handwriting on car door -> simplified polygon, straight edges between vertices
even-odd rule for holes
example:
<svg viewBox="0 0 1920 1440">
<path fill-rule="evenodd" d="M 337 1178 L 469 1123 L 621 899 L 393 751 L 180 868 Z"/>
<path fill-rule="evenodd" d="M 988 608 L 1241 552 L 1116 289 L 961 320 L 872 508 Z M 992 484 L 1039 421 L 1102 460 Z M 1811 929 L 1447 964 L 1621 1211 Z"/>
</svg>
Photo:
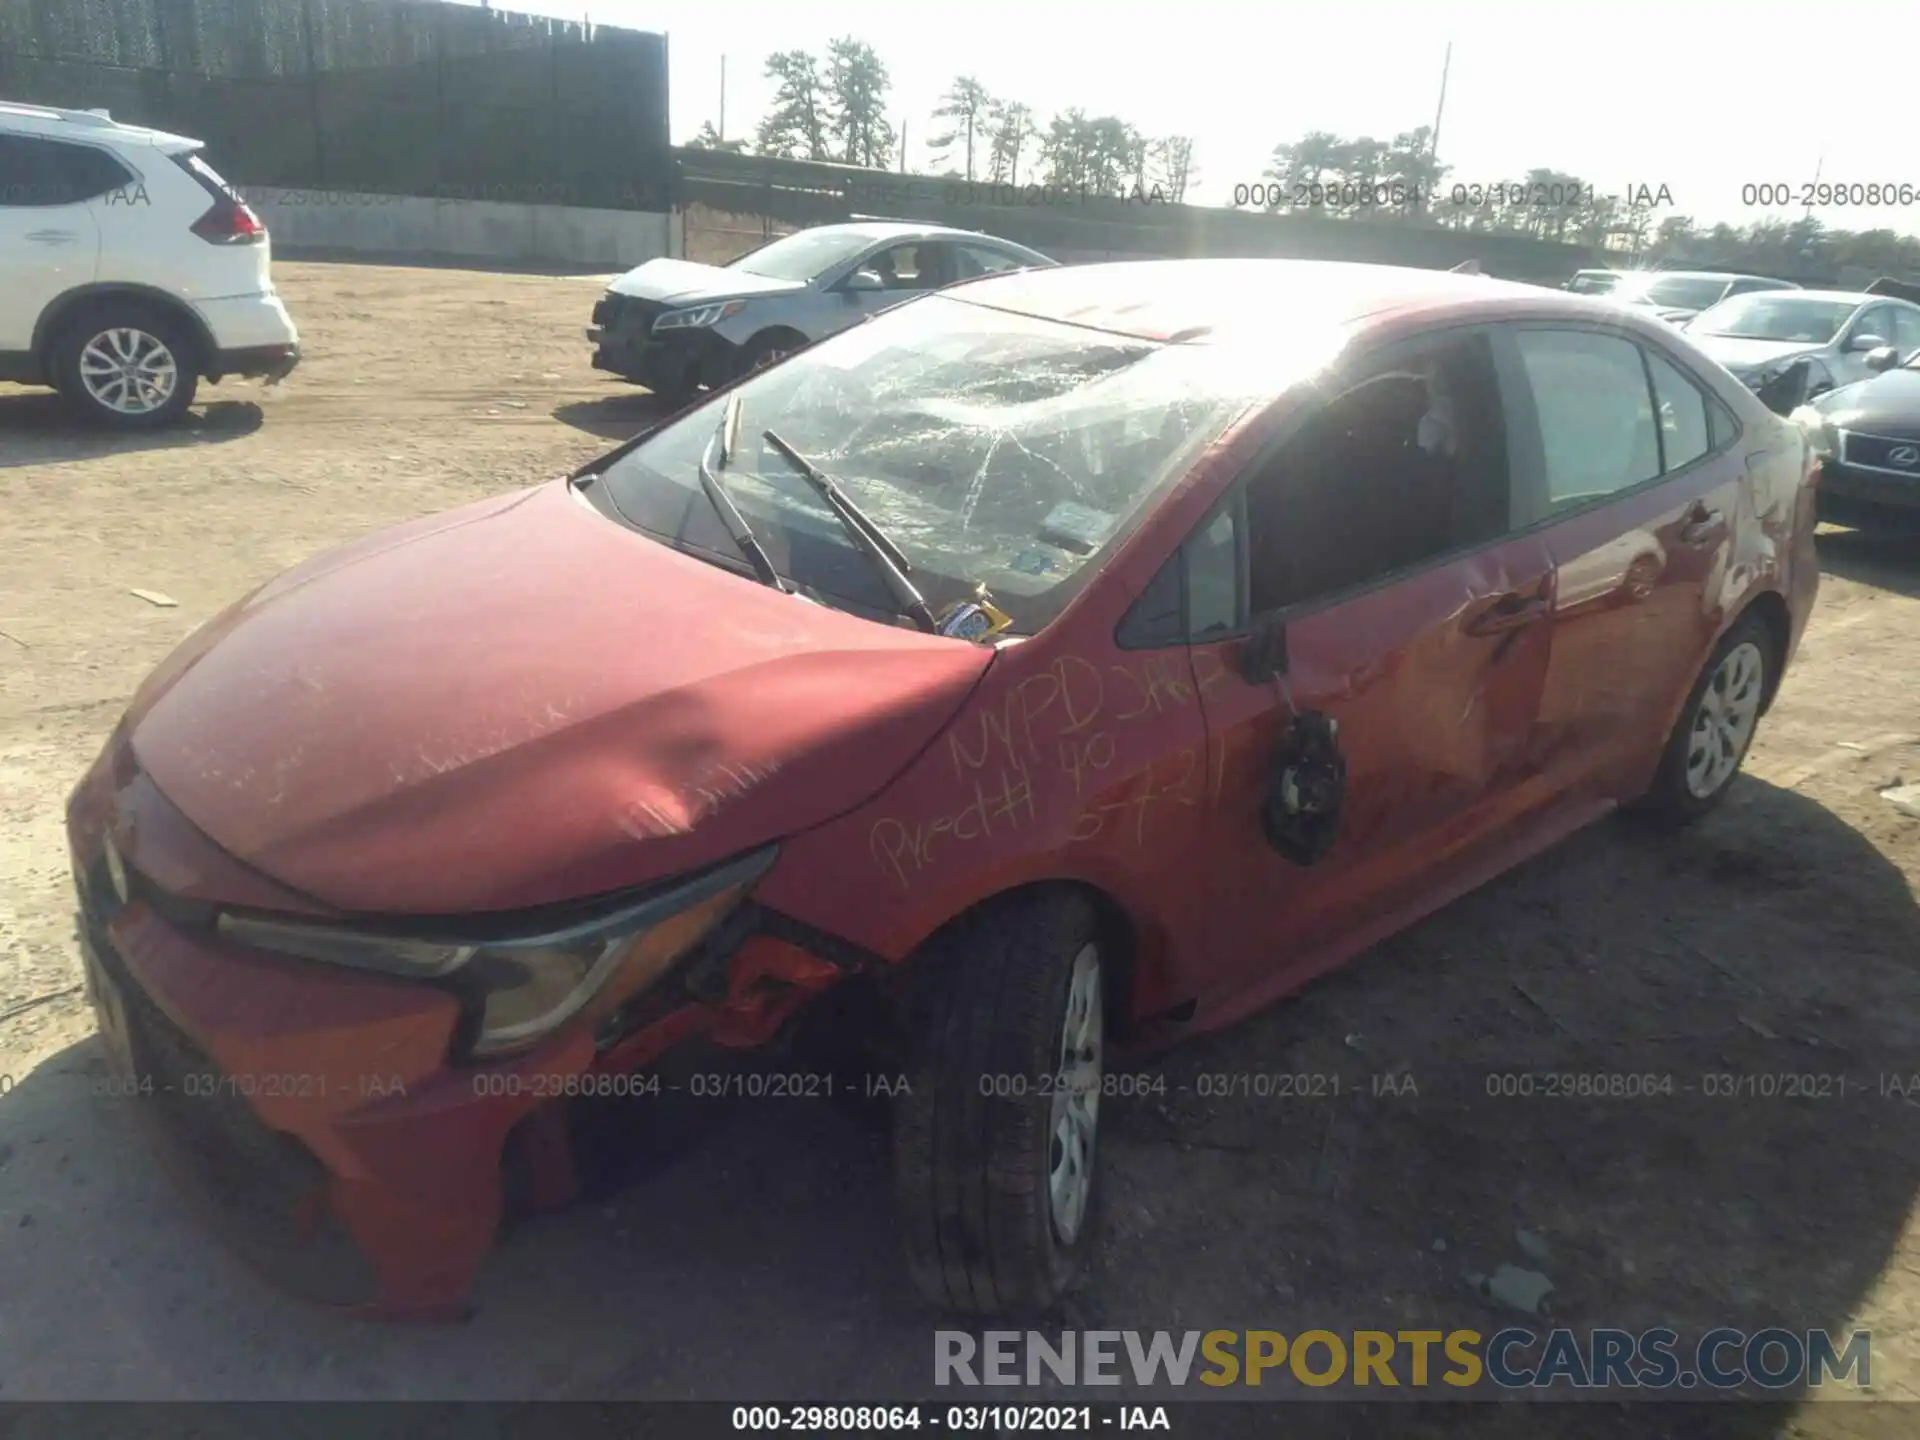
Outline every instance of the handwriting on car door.
<svg viewBox="0 0 1920 1440">
<path fill-rule="evenodd" d="M 1161 803 L 1195 807 L 1208 797 L 1201 747 L 1188 744 L 1127 766 L 1130 738 L 1152 743 L 1143 721 L 1188 708 L 1229 673 L 1218 655 L 1196 653 L 1190 670 L 1187 655 L 1162 653 L 1133 662 L 1099 664 L 1079 656 L 1064 655 L 961 722 L 947 739 L 945 758 L 952 776 L 946 802 L 917 817 L 886 816 L 873 822 L 869 850 L 884 875 L 905 889 L 949 844 L 990 840 L 1039 827 L 1047 817 L 1065 816 L 1061 838 L 1076 844 L 1104 837 L 1140 846 L 1147 842 L 1150 815 Z M 1126 775 L 1115 795 L 1114 776 Z"/>
</svg>

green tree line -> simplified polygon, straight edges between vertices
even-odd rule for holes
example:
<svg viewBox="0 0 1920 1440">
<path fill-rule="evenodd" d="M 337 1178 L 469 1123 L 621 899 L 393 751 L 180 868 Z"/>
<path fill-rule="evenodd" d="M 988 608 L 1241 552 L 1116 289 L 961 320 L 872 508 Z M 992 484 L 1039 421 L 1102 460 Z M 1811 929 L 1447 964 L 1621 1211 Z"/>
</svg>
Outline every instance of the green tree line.
<svg viewBox="0 0 1920 1440">
<path fill-rule="evenodd" d="M 1567 171 L 1537 166 L 1503 184 L 1464 184 L 1437 158 L 1430 127 L 1421 126 L 1384 140 L 1314 131 L 1274 147 L 1260 184 L 1235 187 L 1237 206 L 1437 226 L 1473 233 L 1512 235 L 1601 248 L 1637 265 L 1708 265 L 1763 273 L 1821 274 L 1856 268 L 1895 274 L 1920 273 L 1920 239 L 1884 229 L 1856 232 L 1828 228 L 1815 218 L 1705 227 L 1674 211 L 1672 196 L 1655 183 L 1614 195 Z M 1122 118 L 1069 107 L 1042 123 L 1029 105 L 993 94 L 973 76 L 954 79 L 931 113 L 927 143 L 935 174 L 994 184 L 1028 184 L 1181 203 L 1198 176 L 1191 136 L 1151 136 Z M 722 140 L 709 121 L 693 146 L 891 170 L 904 140 L 888 117 L 891 82 L 886 65 L 870 45 L 849 35 L 831 41 L 823 57 L 798 49 L 774 53 L 765 64 L 776 95 L 751 140 Z"/>
<path fill-rule="evenodd" d="M 936 174 L 991 184 L 1035 184 L 1117 195 L 1137 191 L 1156 200 L 1179 203 L 1197 177 L 1190 136 L 1151 136 L 1116 116 L 1093 116 L 1076 107 L 1041 122 L 1030 106 L 992 94 L 975 77 L 956 77 L 931 114 L 927 145 Z M 885 64 L 867 42 L 844 36 L 829 43 L 824 57 L 799 49 L 769 55 L 765 75 L 775 82 L 775 96 L 751 141 L 721 139 L 711 122 L 704 124 L 692 147 L 891 169 L 904 139 L 887 116 L 891 81 Z"/>
<path fill-rule="evenodd" d="M 1541 167 L 1528 170 L 1505 184 L 1456 183 L 1452 168 L 1438 163 L 1428 126 L 1382 141 L 1369 137 L 1350 139 L 1319 130 L 1274 147 L 1260 188 L 1249 198 L 1261 208 L 1433 224 L 1474 233 L 1509 234 L 1608 249 L 1627 263 L 1675 268 L 1705 266 L 1768 274 L 1835 274 L 1852 268 L 1897 275 L 1920 272 L 1920 238 L 1884 229 L 1853 231 L 1828 227 L 1811 215 L 1793 221 L 1761 220 L 1742 226 L 1702 226 L 1674 209 L 1672 198 L 1659 184 L 1634 185 L 1619 195 L 1566 171 Z"/>
</svg>

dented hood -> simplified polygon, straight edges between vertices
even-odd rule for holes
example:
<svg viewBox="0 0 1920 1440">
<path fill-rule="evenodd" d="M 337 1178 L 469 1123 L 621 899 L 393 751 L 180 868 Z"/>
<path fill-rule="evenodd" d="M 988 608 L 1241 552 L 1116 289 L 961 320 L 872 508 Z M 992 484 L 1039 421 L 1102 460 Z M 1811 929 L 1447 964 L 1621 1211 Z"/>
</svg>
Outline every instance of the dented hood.
<svg viewBox="0 0 1920 1440">
<path fill-rule="evenodd" d="M 855 618 L 745 580 L 604 520 L 557 483 L 385 531 L 315 559 L 269 584 L 198 631 L 145 684 L 128 715 L 131 744 L 141 766 L 180 811 L 231 855 L 331 906 L 361 913 L 438 915 L 521 908 L 662 879 L 822 822 L 867 800 L 936 735 L 990 664 L 990 649 Z"/>
<path fill-rule="evenodd" d="M 719 267 L 672 258 L 657 258 L 622 274 L 608 287 L 613 293 L 673 304 L 692 304 L 711 300 L 794 293 L 807 289 L 806 282 L 782 280 L 757 274 L 735 267 Z"/>
</svg>

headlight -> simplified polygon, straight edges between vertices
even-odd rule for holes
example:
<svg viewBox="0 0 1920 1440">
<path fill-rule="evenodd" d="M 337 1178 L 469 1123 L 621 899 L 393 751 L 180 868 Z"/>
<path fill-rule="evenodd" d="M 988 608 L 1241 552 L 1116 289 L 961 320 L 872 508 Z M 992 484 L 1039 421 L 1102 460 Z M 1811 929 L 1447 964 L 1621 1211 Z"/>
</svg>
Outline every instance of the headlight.
<svg viewBox="0 0 1920 1440">
<path fill-rule="evenodd" d="M 654 333 L 684 329 L 707 328 L 742 312 L 747 305 L 742 299 L 669 312 L 658 317 L 652 328 Z"/>
<path fill-rule="evenodd" d="M 230 913 L 218 916 L 218 932 L 237 943 L 309 960 L 419 979 L 451 978 L 463 993 L 475 997 L 481 1013 L 469 1052 L 478 1058 L 507 1054 L 532 1045 L 597 1001 L 612 1007 L 651 985 L 730 913 L 774 860 L 776 849 L 771 846 L 663 891 L 561 929 L 509 939 L 413 938 Z"/>
</svg>

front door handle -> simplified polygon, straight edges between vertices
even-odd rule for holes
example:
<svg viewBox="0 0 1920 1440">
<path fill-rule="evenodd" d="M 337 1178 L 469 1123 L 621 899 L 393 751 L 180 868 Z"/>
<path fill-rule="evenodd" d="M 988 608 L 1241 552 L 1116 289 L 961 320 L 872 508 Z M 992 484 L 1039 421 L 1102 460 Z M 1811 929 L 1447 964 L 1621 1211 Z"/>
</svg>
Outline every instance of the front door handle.
<svg viewBox="0 0 1920 1440">
<path fill-rule="evenodd" d="M 1710 508 L 1703 503 L 1696 503 L 1688 513 L 1678 533 L 1679 540 L 1684 544 L 1692 546 L 1702 545 L 1712 539 L 1721 531 L 1723 518 L 1720 511 Z"/>
<path fill-rule="evenodd" d="M 76 232 L 68 230 L 52 230 L 48 229 L 28 233 L 25 238 L 30 241 L 42 244 L 64 244 L 73 242 L 78 238 Z"/>
<path fill-rule="evenodd" d="M 1542 595 L 1513 592 L 1501 596 L 1472 615 L 1465 623 L 1465 633 L 1477 636 L 1497 635 L 1523 628 L 1542 618 L 1548 610 L 1548 600 Z"/>
</svg>

